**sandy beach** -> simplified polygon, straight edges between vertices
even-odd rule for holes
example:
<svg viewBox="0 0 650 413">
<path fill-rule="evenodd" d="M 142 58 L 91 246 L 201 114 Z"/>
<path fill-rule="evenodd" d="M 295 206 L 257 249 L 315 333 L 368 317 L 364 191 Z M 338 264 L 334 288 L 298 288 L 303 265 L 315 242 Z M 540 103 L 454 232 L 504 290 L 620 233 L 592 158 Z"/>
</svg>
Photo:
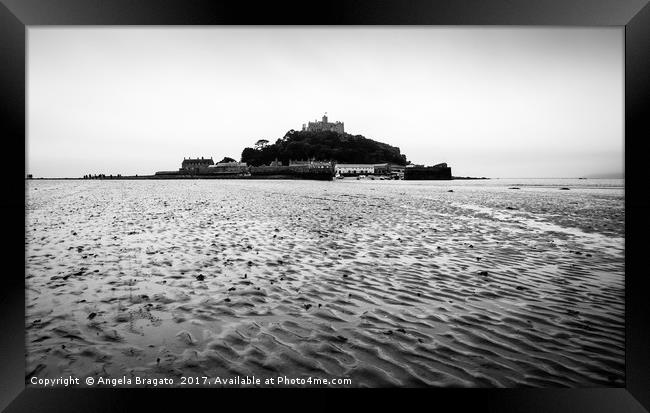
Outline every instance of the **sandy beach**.
<svg viewBox="0 0 650 413">
<path fill-rule="evenodd" d="M 465 181 L 433 182 L 343 180 L 331 182 L 283 181 L 26 181 L 26 377 L 79 376 L 173 378 L 176 386 L 182 376 L 230 377 L 349 378 L 352 382 L 338 386 L 567 387 L 624 386 L 624 192 L 622 187 L 564 185 Z"/>
</svg>

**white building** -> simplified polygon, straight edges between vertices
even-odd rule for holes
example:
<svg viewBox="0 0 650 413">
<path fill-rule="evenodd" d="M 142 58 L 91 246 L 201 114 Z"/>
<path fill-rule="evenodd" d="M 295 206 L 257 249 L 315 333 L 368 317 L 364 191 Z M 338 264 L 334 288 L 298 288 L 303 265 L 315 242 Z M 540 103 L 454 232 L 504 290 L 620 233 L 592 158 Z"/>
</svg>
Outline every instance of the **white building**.
<svg viewBox="0 0 650 413">
<path fill-rule="evenodd" d="M 374 174 L 374 164 L 335 164 L 335 174 L 348 175 L 373 174 Z"/>
<path fill-rule="evenodd" d="M 243 162 L 240 162 L 234 161 L 232 162 L 220 162 L 215 165 L 217 167 L 236 167 L 247 166 L 247 163 Z"/>
</svg>

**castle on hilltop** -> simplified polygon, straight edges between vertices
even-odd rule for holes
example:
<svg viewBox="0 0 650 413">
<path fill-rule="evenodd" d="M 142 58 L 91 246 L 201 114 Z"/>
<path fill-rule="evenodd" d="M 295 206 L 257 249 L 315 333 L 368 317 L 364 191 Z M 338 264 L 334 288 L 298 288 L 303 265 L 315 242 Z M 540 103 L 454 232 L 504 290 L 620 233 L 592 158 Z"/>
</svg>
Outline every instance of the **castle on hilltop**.
<svg viewBox="0 0 650 413">
<path fill-rule="evenodd" d="M 317 121 L 311 122 L 302 125 L 302 131 L 332 131 L 340 133 L 344 133 L 344 123 L 338 121 L 334 123 L 328 122 L 327 112 L 322 116 L 322 121 Z"/>
</svg>

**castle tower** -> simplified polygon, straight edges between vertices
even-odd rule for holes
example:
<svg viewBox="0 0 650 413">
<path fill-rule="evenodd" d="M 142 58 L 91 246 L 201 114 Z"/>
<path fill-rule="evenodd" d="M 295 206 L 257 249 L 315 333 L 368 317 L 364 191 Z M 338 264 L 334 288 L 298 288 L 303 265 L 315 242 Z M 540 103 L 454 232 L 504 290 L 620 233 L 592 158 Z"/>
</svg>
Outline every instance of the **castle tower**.
<svg viewBox="0 0 650 413">
<path fill-rule="evenodd" d="M 325 125 L 328 121 L 327 114 L 326 111 L 322 118 L 322 121 Z"/>
</svg>

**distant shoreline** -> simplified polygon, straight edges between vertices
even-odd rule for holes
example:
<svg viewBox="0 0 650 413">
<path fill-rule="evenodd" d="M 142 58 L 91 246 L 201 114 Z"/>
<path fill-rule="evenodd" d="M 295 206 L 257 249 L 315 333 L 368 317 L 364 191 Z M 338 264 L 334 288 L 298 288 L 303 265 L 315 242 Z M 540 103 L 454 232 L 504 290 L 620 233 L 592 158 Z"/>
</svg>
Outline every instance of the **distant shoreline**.
<svg viewBox="0 0 650 413">
<path fill-rule="evenodd" d="M 293 176 L 222 176 L 209 176 L 205 175 L 199 176 L 187 176 L 177 175 L 171 176 L 149 175 L 145 175 L 141 176 L 125 176 L 108 178 L 94 178 L 90 179 L 86 178 L 51 178 L 47 177 L 29 178 L 25 178 L 25 180 L 82 180 L 86 181 L 99 180 L 185 180 L 208 179 L 281 179 L 302 180 L 306 180 L 309 178 L 301 178 Z M 494 178 L 480 177 L 452 177 L 452 180 L 488 180 Z"/>
<path fill-rule="evenodd" d="M 178 179 L 182 180 L 187 179 L 274 179 L 272 178 L 261 178 L 258 176 L 253 177 L 249 176 L 230 176 L 226 177 L 212 176 L 178 176 L 162 178 L 154 175 L 143 175 L 141 176 L 126 176 L 107 178 L 88 179 L 80 177 L 66 177 L 62 178 L 58 177 L 51 177 L 25 178 L 26 181 L 31 180 L 135 180 L 168 179 Z M 555 177 L 547 178 L 542 177 L 530 178 L 523 178 L 519 177 L 509 178 L 510 177 L 504 178 L 499 177 L 495 178 L 483 177 L 458 177 L 454 176 L 451 180 L 491 180 L 514 179 L 569 179 L 592 180 L 601 180 L 624 179 L 624 177 L 616 178 L 603 178 L 599 177 L 595 178 L 587 178 L 565 177 L 559 178 Z M 295 178 L 275 178 L 278 179 L 297 179 Z"/>
<path fill-rule="evenodd" d="M 493 178 L 481 177 L 468 177 L 470 176 L 462 177 L 458 177 L 454 176 L 453 175 L 452 180 L 486 180 L 491 179 Z"/>
</svg>

